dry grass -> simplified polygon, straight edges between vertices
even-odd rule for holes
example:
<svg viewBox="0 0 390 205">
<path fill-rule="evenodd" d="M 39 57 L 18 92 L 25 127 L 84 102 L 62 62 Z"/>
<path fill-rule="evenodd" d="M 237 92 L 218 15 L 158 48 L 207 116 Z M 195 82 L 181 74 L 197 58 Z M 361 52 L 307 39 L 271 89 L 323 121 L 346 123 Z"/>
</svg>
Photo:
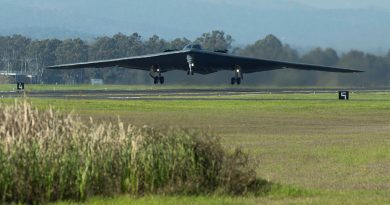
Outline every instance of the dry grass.
<svg viewBox="0 0 390 205">
<path fill-rule="evenodd" d="M 74 199 L 78 200 L 97 195 L 107 196 L 127 193 L 133 195 L 156 194 L 207 194 L 214 193 L 240 195 L 248 193 L 261 193 L 268 190 L 269 186 L 267 182 L 256 178 L 256 174 L 247 155 L 238 149 L 231 153 L 225 151 L 217 138 L 207 134 L 175 129 L 160 131 L 145 127 L 141 128 L 130 125 L 126 126 L 119 120 L 115 123 L 94 123 L 91 118 L 87 124 L 72 114 L 62 114 L 50 108 L 43 111 L 34 108 L 24 100 L 23 102 L 0 106 L 0 202 L 20 202 L 37 203 L 58 200 Z"/>
</svg>

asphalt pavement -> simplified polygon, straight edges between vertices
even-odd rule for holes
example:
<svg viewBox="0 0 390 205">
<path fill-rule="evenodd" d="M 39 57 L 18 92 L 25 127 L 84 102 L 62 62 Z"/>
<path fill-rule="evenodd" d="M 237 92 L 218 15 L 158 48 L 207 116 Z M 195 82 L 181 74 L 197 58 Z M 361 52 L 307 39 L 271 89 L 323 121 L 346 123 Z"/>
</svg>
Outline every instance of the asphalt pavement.
<svg viewBox="0 0 390 205">
<path fill-rule="evenodd" d="M 34 91 L 0 91 L 0 98 L 18 98 L 22 97 L 35 98 L 68 99 L 118 100 L 260 100 L 258 99 L 248 98 L 249 95 L 274 94 L 307 94 L 334 93 L 336 97 L 339 89 L 247 89 L 243 88 L 243 89 L 238 88 L 236 89 L 159 89 L 137 90 L 56 90 Z M 389 90 L 381 89 L 343 89 L 352 92 L 368 93 L 369 92 L 390 92 Z M 265 101 L 270 99 L 261 99 Z"/>
</svg>

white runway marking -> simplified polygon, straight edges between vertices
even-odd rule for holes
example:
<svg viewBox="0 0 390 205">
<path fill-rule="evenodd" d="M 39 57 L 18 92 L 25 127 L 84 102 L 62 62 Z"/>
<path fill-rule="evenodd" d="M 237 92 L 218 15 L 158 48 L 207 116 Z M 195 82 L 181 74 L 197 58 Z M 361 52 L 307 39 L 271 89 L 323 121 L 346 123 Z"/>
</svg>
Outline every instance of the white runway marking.
<svg viewBox="0 0 390 205">
<path fill-rule="evenodd" d="M 106 97 L 109 99 L 139 99 L 142 97 Z"/>
<path fill-rule="evenodd" d="M 17 93 L 19 91 L 0 91 L 0 93 Z"/>
</svg>

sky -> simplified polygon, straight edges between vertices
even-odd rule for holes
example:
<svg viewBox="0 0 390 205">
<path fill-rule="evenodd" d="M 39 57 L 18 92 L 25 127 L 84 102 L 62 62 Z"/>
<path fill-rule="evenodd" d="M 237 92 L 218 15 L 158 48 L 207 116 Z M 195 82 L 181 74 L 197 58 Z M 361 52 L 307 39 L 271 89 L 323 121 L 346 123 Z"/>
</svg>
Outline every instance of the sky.
<svg viewBox="0 0 390 205">
<path fill-rule="evenodd" d="M 307 6 L 323 9 L 360 9 L 364 8 L 385 9 L 390 11 L 390 0 L 238 0 L 240 1 L 234 0 L 203 0 L 216 3 L 221 3 L 244 4 L 250 5 L 257 4 L 272 4 L 272 2 L 290 2 L 288 3 L 295 2 Z"/>
<path fill-rule="evenodd" d="M 268 4 L 272 4 L 272 2 L 285 2 L 292 3 L 292 2 L 311 7 L 315 8 L 326 9 L 360 9 L 364 8 L 369 9 L 369 8 L 380 9 L 385 9 L 390 11 L 390 0 L 238 0 L 240 1 L 234 0 L 202 0 L 205 1 L 217 3 L 243 4 L 251 5 L 256 4 L 262 4 L 266 6 Z"/>
<path fill-rule="evenodd" d="M 92 38 L 103 35 L 111 35 L 119 32 L 127 34 L 137 32 L 146 38 L 154 34 L 169 40 L 179 37 L 185 37 L 193 40 L 205 32 L 209 32 L 213 30 L 222 30 L 233 36 L 236 45 L 246 45 L 262 38 L 269 34 L 273 34 L 283 41 L 297 48 L 311 49 L 318 46 L 323 47 L 330 47 L 344 51 L 355 49 L 378 53 L 387 53 L 390 47 L 390 0 L 163 0 L 54 0 L 0 0 L 0 35 L 10 35 L 18 33 L 34 38 L 64 38 L 71 37 Z"/>
<path fill-rule="evenodd" d="M 318 8 L 327 9 L 355 9 L 368 8 L 383 9 L 390 10 L 390 1 L 388 0 L 295 0 L 295 1 L 300 3 L 306 5 Z"/>
</svg>

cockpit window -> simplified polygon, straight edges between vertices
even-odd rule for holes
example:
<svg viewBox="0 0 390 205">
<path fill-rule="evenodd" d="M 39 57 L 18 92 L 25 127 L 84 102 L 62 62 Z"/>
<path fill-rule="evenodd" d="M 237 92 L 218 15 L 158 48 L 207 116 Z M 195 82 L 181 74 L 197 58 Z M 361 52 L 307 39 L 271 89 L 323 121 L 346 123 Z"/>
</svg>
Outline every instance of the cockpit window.
<svg viewBox="0 0 390 205">
<path fill-rule="evenodd" d="M 200 44 L 190 44 L 186 46 L 185 45 L 184 50 L 196 49 L 201 50 L 202 50 L 202 48 Z"/>
</svg>

